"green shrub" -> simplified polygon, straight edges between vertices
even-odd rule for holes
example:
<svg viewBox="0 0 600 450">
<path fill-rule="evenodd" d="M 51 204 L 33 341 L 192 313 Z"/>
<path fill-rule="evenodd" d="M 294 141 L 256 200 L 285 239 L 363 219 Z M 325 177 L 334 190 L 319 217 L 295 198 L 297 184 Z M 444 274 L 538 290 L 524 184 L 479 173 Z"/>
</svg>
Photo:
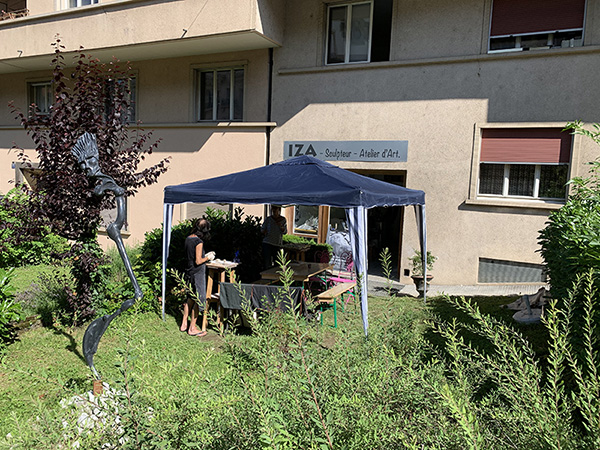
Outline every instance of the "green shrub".
<svg viewBox="0 0 600 450">
<path fill-rule="evenodd" d="M 565 205 L 558 210 L 551 213 L 544 229 L 540 231 L 539 240 L 542 256 L 545 262 L 551 286 L 551 293 L 554 298 L 563 299 L 568 297 L 568 292 L 579 276 L 591 269 L 600 270 L 600 161 L 590 162 L 591 169 L 588 177 L 578 177 L 569 181 L 572 187 L 572 191 Z M 580 123 L 576 122 L 568 125 L 577 133 L 587 135 L 599 143 L 599 135 L 598 130 L 594 133 L 583 129 Z M 600 129 L 596 124 L 596 130 Z"/>
<path fill-rule="evenodd" d="M 211 222 L 211 238 L 205 244 L 205 251 L 215 251 L 217 258 L 221 259 L 234 260 L 237 252 L 241 264 L 236 270 L 237 275 L 243 282 L 250 282 L 258 279 L 262 264 L 261 255 L 261 247 L 262 237 L 260 225 L 260 219 L 253 216 L 244 216 L 242 208 L 236 208 L 231 214 L 224 211 L 208 208 L 206 212 L 206 218 Z M 136 275 L 147 277 L 148 283 L 160 292 L 161 281 L 162 241 L 162 228 L 157 228 L 146 233 L 144 242 L 140 249 L 136 265 L 137 269 Z M 169 253 L 168 266 L 180 272 L 185 272 L 187 261 L 184 245 L 185 240 L 192 232 L 192 220 L 185 220 L 172 227 Z M 167 286 L 172 289 L 176 284 L 168 273 Z"/>
<path fill-rule="evenodd" d="M 34 264 L 48 264 L 61 257 L 69 250 L 69 244 L 66 239 L 50 232 L 49 228 L 44 226 L 40 227 L 34 224 L 26 207 L 29 200 L 28 190 L 18 187 L 8 192 L 0 202 L 0 267 L 15 267 Z"/>
<path fill-rule="evenodd" d="M 35 312 L 40 318 L 43 325 L 48 327 L 52 326 L 57 322 L 69 326 L 73 324 L 74 318 L 69 309 L 69 299 L 73 292 L 75 282 L 70 274 L 62 273 L 49 274 L 43 273 L 35 281 L 26 292 L 20 294 L 19 298 L 24 307 Z"/>
<path fill-rule="evenodd" d="M 0 268 L 0 349 L 14 338 L 14 332 L 13 323 L 21 318 L 21 306 L 14 301 L 14 288 L 10 286 L 10 281 L 13 275 L 13 268 L 7 270 Z"/>
<path fill-rule="evenodd" d="M 309 250 L 305 253 L 305 259 L 308 261 L 315 261 L 315 254 L 318 252 L 322 252 L 327 251 L 331 255 L 333 252 L 333 248 L 330 244 L 324 243 L 318 243 L 313 239 L 291 234 L 283 235 L 283 243 L 300 244 L 309 244 L 310 246 Z"/>
<path fill-rule="evenodd" d="M 479 342 L 469 342 L 464 339 L 457 322 L 435 324 L 434 330 L 446 339 L 447 361 L 443 357 L 438 360 L 450 375 L 442 385 L 434 385 L 425 380 L 460 426 L 463 443 L 461 448 L 481 449 L 509 447 L 523 449 L 600 449 L 600 352 L 596 322 L 598 311 L 598 293 L 594 288 L 595 280 L 591 271 L 579 278 L 561 307 L 556 299 L 552 301 L 543 320 L 550 337 L 547 364 L 540 364 L 528 341 L 520 334 L 503 322 L 482 314 L 476 306 L 463 298 L 448 299 L 476 322 L 466 328 L 476 334 L 478 341 L 487 340 L 494 349 L 489 352 L 480 351 Z M 573 314 L 577 297 L 583 297 L 583 314 L 577 319 Z"/>
<path fill-rule="evenodd" d="M 100 315 L 109 314 L 117 310 L 124 301 L 135 297 L 134 289 L 122 259 L 116 247 L 111 247 L 107 252 L 107 272 L 106 291 L 104 297 L 96 306 L 97 314 Z M 149 277 L 147 272 L 145 272 L 139 262 L 141 251 L 141 246 L 131 248 L 126 247 L 126 251 L 130 260 L 134 274 L 144 296 L 135 303 L 135 312 L 158 312 L 160 304 L 158 299 L 161 288 L 160 277 Z"/>
</svg>

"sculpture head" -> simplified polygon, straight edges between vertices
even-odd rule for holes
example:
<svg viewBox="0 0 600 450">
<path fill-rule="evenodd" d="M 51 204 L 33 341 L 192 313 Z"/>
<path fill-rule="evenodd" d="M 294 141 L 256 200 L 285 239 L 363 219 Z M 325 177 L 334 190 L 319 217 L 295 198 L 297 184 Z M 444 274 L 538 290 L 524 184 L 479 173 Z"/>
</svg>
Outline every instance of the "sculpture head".
<svg viewBox="0 0 600 450">
<path fill-rule="evenodd" d="M 76 158 L 81 169 L 90 177 L 96 177 L 102 174 L 99 164 L 99 154 L 95 135 L 85 132 L 77 141 L 77 143 L 73 146 L 72 151 L 73 154 Z"/>
</svg>

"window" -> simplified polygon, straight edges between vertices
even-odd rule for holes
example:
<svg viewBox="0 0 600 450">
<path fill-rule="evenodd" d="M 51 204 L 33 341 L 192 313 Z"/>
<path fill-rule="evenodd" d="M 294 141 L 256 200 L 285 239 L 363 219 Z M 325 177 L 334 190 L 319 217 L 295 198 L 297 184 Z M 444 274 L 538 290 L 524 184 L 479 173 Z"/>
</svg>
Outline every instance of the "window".
<svg viewBox="0 0 600 450">
<path fill-rule="evenodd" d="M 105 112 L 107 116 L 112 113 L 115 103 L 125 107 L 127 111 L 121 111 L 121 119 L 123 123 L 132 123 L 136 121 L 137 82 L 135 77 L 108 80 L 106 86 L 106 97 Z"/>
<path fill-rule="evenodd" d="M 524 129 L 482 129 L 481 151 L 479 173 L 478 194 L 482 196 L 494 196 L 551 200 L 565 200 L 567 193 L 566 184 L 569 178 L 569 164 L 571 152 L 571 135 L 558 129 Z"/>
<path fill-rule="evenodd" d="M 67 2 L 68 8 L 73 8 L 96 4 L 98 3 L 98 0 L 66 0 Z"/>
<path fill-rule="evenodd" d="M 307 234 L 316 236 L 319 229 L 319 206 L 314 206 L 296 205 L 294 211 L 294 233 Z"/>
<path fill-rule="evenodd" d="M 392 8 L 392 0 L 375 0 L 367 2 L 353 3 L 342 5 L 328 6 L 328 17 L 326 64 L 339 64 L 365 62 L 388 61 L 390 52 Z"/>
<path fill-rule="evenodd" d="M 585 12 L 585 0 L 522 0 L 518 1 L 510 0 L 494 0 L 492 8 L 489 47 L 489 52 L 500 51 L 520 51 L 532 49 L 575 47 L 583 45 L 583 31 Z"/>
<path fill-rule="evenodd" d="M 196 77 L 197 121 L 228 121 L 243 120 L 244 74 L 244 68 L 233 68 L 209 70 L 197 70 Z"/>
<path fill-rule="evenodd" d="M 28 83 L 29 97 L 29 104 L 35 104 L 37 113 L 43 115 L 49 114 L 53 99 L 52 83 L 49 81 L 45 81 L 41 82 L 34 82 Z"/>
</svg>

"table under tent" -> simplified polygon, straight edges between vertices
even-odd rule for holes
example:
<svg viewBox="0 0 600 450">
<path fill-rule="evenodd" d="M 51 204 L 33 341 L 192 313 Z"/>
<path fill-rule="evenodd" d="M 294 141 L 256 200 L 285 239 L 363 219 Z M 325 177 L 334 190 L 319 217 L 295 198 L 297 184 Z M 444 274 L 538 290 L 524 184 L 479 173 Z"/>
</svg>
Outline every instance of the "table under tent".
<svg viewBox="0 0 600 450">
<path fill-rule="evenodd" d="M 368 334 L 367 223 L 367 209 L 375 207 L 400 206 L 414 206 L 419 231 L 421 252 L 423 259 L 424 274 L 426 278 L 426 243 L 425 192 L 418 190 L 413 190 L 363 176 L 309 156 L 301 156 L 266 166 L 213 178 L 166 187 L 164 194 L 162 275 L 162 314 L 165 318 L 166 274 L 174 205 L 183 203 L 254 204 L 301 205 L 314 206 L 323 205 L 345 209 L 348 221 L 353 258 L 356 272 L 361 281 L 360 300 L 364 333 Z"/>
</svg>

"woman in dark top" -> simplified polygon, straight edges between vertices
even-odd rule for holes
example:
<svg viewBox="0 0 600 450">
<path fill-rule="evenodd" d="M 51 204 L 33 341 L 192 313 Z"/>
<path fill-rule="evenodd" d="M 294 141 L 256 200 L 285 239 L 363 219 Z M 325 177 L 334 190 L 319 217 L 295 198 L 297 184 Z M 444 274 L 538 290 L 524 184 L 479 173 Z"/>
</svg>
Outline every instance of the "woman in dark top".
<svg viewBox="0 0 600 450">
<path fill-rule="evenodd" d="M 187 331 L 188 335 L 202 337 L 207 334 L 206 330 L 199 330 L 196 325 L 199 314 L 204 311 L 206 300 L 206 271 L 205 262 L 212 261 L 215 257 L 214 252 L 204 253 L 204 240 L 210 239 L 210 223 L 205 219 L 201 219 L 194 224 L 191 235 L 186 238 L 185 245 L 185 251 L 187 258 L 186 276 L 187 280 L 195 290 L 198 296 L 199 304 L 190 297 L 184 305 L 183 312 L 183 318 L 180 330 L 183 332 Z M 189 318 L 189 327 L 188 324 L 188 316 Z"/>
</svg>

